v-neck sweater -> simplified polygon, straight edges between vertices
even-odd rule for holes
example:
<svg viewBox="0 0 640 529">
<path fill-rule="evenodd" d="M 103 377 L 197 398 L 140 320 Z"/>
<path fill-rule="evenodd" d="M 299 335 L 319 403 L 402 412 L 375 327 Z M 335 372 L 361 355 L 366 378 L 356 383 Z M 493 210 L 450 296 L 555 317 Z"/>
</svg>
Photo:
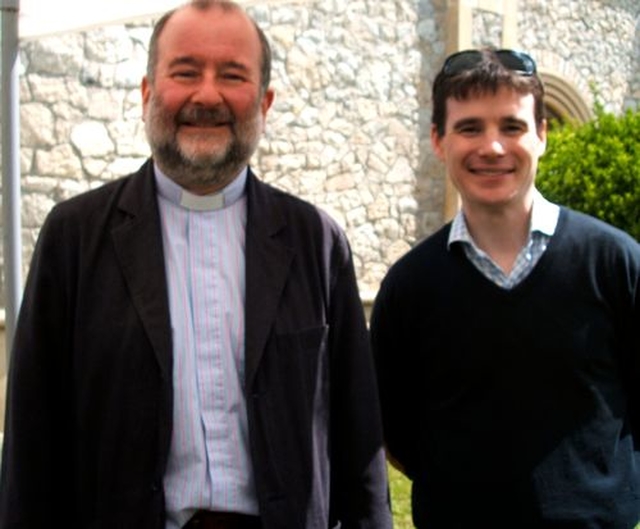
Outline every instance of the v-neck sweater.
<svg viewBox="0 0 640 529">
<path fill-rule="evenodd" d="M 458 245 L 447 249 L 449 224 L 417 246 L 390 269 L 376 300 L 371 326 L 372 341 L 378 369 L 387 445 L 391 455 L 404 465 L 413 482 L 414 521 L 419 528 L 485 527 L 556 527 L 553 523 L 570 522 L 577 528 L 630 528 L 640 519 L 640 245 L 623 232 L 583 214 L 562 207 L 555 236 L 530 275 L 514 288 L 506 290 L 491 282 L 472 265 Z"/>
</svg>

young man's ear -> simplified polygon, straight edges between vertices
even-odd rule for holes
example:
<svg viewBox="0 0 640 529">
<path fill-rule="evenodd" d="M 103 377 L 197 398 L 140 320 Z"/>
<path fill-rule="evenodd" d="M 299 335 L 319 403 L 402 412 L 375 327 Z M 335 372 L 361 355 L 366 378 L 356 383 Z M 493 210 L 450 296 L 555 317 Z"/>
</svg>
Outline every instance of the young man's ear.
<svg viewBox="0 0 640 529">
<path fill-rule="evenodd" d="M 545 118 L 538 127 L 537 130 L 537 134 L 539 141 L 537 152 L 538 156 L 542 156 L 546 150 L 547 140 L 547 121 Z"/>
<path fill-rule="evenodd" d="M 431 126 L 431 143 L 433 151 L 440 160 L 444 160 L 444 156 L 442 146 L 443 137 L 439 134 L 437 126 L 433 123 Z"/>
</svg>

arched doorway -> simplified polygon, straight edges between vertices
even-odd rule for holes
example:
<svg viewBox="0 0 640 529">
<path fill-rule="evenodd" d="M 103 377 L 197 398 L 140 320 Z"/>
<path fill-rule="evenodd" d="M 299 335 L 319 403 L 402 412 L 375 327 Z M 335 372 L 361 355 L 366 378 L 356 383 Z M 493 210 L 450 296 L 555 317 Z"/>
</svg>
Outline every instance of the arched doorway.
<svg viewBox="0 0 640 529">
<path fill-rule="evenodd" d="M 568 121 L 573 121 L 581 123 L 588 121 L 591 117 L 591 110 L 578 91 L 566 80 L 550 72 L 541 71 L 539 74 L 545 86 L 545 104 L 549 126 L 553 127 L 554 123 L 562 123 Z"/>
</svg>

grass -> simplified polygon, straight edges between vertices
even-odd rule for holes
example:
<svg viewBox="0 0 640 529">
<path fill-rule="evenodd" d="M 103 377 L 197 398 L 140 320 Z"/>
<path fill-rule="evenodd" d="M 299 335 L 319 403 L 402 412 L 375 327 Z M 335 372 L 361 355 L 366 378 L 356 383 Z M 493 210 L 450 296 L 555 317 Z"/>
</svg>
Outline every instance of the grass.
<svg viewBox="0 0 640 529">
<path fill-rule="evenodd" d="M 411 482 L 402 474 L 390 465 L 388 465 L 389 482 L 391 495 L 392 509 L 394 521 L 394 529 L 413 529 L 411 513 Z"/>
</svg>

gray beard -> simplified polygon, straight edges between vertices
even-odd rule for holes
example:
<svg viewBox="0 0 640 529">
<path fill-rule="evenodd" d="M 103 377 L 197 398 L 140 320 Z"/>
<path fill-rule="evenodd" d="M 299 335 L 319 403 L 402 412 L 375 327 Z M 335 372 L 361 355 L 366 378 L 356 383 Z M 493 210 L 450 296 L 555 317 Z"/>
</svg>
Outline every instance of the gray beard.
<svg viewBox="0 0 640 529">
<path fill-rule="evenodd" d="M 241 143 L 235 138 L 224 153 L 216 155 L 202 156 L 197 159 L 185 156 L 176 141 L 166 141 L 162 143 L 152 144 L 152 151 L 154 160 L 166 175 L 182 187 L 193 190 L 198 188 L 223 187 L 233 179 L 247 163 L 253 152 L 253 146 Z"/>
<path fill-rule="evenodd" d="M 145 121 L 145 131 L 155 161 L 163 172 L 180 186 L 195 192 L 201 189 L 222 188 L 234 179 L 243 167 L 247 165 L 251 156 L 256 149 L 259 141 L 260 114 L 245 122 L 237 123 L 226 108 L 208 109 L 196 107 L 185 107 L 175 119 L 163 111 L 161 99 L 152 96 L 149 112 Z M 177 136 L 177 123 L 184 120 L 197 123 L 214 124 L 220 121 L 230 122 L 232 137 L 225 150 L 206 154 L 191 155 L 180 146 Z"/>
</svg>

